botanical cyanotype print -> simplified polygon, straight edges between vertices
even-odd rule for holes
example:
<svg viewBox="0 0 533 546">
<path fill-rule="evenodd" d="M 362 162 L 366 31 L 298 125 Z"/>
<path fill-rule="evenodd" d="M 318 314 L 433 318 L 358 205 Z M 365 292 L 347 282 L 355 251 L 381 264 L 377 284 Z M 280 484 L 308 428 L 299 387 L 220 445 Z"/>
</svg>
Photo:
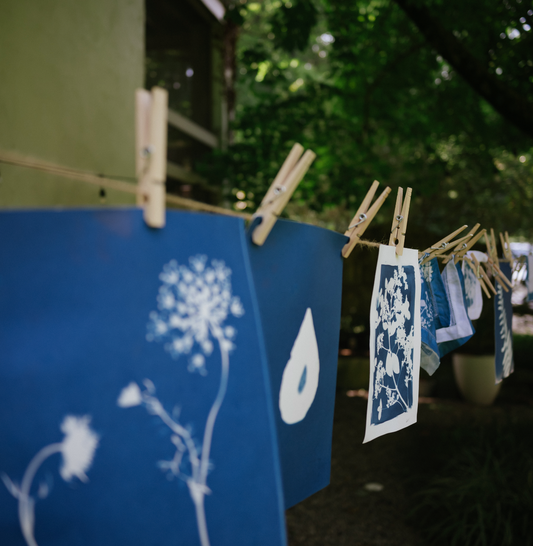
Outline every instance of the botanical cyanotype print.
<svg viewBox="0 0 533 546">
<path fill-rule="evenodd" d="M 502 288 L 501 284 L 497 283 L 497 292 L 494 304 L 495 308 L 495 371 L 497 383 L 511 374 L 514 370 L 513 348 L 512 341 L 512 312 L 511 291 L 505 292 Z M 500 267 L 503 273 L 509 278 L 511 278 L 511 269 L 509 265 L 501 262 Z"/>
<path fill-rule="evenodd" d="M 374 425 L 385 422 L 409 410 L 413 404 L 413 366 L 415 335 L 414 317 L 415 279 L 415 271 L 413 266 L 401 266 L 381 265 L 381 275 L 377 305 L 377 320 L 375 325 L 375 353 L 371 423 Z"/>
<path fill-rule="evenodd" d="M 91 466 L 100 437 L 89 427 L 90 416 L 77 417 L 68 414 L 64 419 L 60 427 L 65 436 L 61 442 L 49 444 L 41 449 L 30 461 L 20 484 L 15 482 L 6 474 L 2 472 L 1 477 L 8 490 L 18 501 L 18 514 L 22 533 L 28 546 L 38 546 L 34 536 L 35 516 L 35 498 L 31 493 L 33 482 L 39 469 L 46 459 L 55 454 L 62 454 L 62 462 L 59 472 L 64 481 L 69 482 L 75 477 L 84 482 L 89 481 L 86 473 Z M 39 499 L 45 499 L 50 492 L 50 487 L 47 481 L 43 481 L 38 486 L 36 494 Z"/>
<path fill-rule="evenodd" d="M 181 424 L 179 406 L 170 413 L 166 411 L 163 404 L 156 396 L 156 387 L 150 379 L 144 379 L 142 388 L 133 381 L 121 391 L 117 404 L 123 408 L 143 405 L 149 414 L 158 416 L 172 432 L 170 440 L 175 447 L 175 455 L 171 460 L 158 462 L 159 467 L 170 476 L 183 480 L 187 485 L 190 496 L 195 508 L 200 541 L 202 546 L 210 544 L 204 504 L 205 495 L 212 494 L 206 482 L 211 464 L 210 456 L 213 434 L 218 414 L 226 394 L 230 368 L 229 354 L 235 346 L 236 328 L 224 324 L 229 314 L 239 318 L 244 312 L 240 299 L 232 295 L 231 271 L 222 261 L 214 260 L 207 266 L 207 256 L 197 256 L 189 259 L 189 266 L 180 265 L 174 260 L 164 266 L 160 278 L 162 282 L 158 297 L 158 310 L 149 314 L 147 341 L 163 342 L 165 349 L 175 359 L 185 356 L 188 360 L 187 371 L 205 376 L 209 373 L 208 359 L 217 347 L 221 357 L 221 371 L 217 393 L 209 410 L 201 439 L 193 435 L 193 430 L 203 430 L 200 423 Z M 179 400 L 170 402 L 176 404 Z"/>
</svg>

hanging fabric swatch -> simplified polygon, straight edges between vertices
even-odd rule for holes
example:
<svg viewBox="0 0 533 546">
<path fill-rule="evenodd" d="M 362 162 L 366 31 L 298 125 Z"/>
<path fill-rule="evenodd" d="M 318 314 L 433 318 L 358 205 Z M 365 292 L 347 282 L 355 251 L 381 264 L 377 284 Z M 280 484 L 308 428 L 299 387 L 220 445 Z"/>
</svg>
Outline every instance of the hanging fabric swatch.
<svg viewBox="0 0 533 546">
<path fill-rule="evenodd" d="M 496 288 L 497 292 L 494 300 L 495 328 L 495 361 L 496 383 L 501 382 L 503 378 L 508 377 L 514 370 L 512 327 L 512 289 L 505 293 L 500 283 L 496 283 Z M 503 274 L 509 279 L 511 279 L 512 273 L 511 267 L 508 262 L 500 262 L 499 267 Z"/>
<path fill-rule="evenodd" d="M 450 310 L 450 326 L 436 330 L 439 347 L 440 357 L 442 357 L 467 342 L 475 332 L 471 322 L 468 316 L 465 296 L 464 281 L 460 264 L 455 265 L 453 259 L 448 262 L 443 271 L 442 278 L 445 288 Z"/>
<path fill-rule="evenodd" d="M 332 231 L 286 220 L 277 220 L 263 246 L 255 246 L 249 237 L 249 251 L 268 359 L 282 471 L 285 507 L 289 508 L 329 484 L 330 476 L 332 434 L 340 324 L 343 259 L 340 253 L 348 238 Z M 254 223 L 249 231 L 253 233 Z"/>
<path fill-rule="evenodd" d="M 438 259 L 434 258 L 420 267 L 422 273 L 426 282 L 426 287 L 431 301 L 433 305 L 433 311 L 435 327 L 436 330 L 450 326 L 450 308 L 444 285 L 439 268 Z"/>
<path fill-rule="evenodd" d="M 527 272 L 526 285 L 528 293 L 527 300 L 529 301 L 533 301 L 533 253 L 530 252 L 527 256 Z"/>
<path fill-rule="evenodd" d="M 418 251 L 404 248 L 402 257 L 396 255 L 395 247 L 382 245 L 380 248 L 373 289 L 370 316 L 370 381 L 364 444 L 384 434 L 399 430 L 415 423 L 417 418 L 421 343 L 420 310 L 421 291 L 418 258 Z"/>
<path fill-rule="evenodd" d="M 421 269 L 420 271 L 421 293 L 420 309 L 421 319 L 421 355 L 420 366 L 431 376 L 440 365 L 440 357 L 436 338 L 435 319 L 435 315 L 433 303 L 429 290 Z"/>
<path fill-rule="evenodd" d="M 462 271 L 464 279 L 465 289 L 465 297 L 468 315 L 471 320 L 476 320 L 480 317 L 483 305 L 482 289 L 479 280 L 474 272 L 467 262 L 463 260 L 462 265 Z M 469 251 L 466 256 L 471 259 L 474 255 L 479 262 L 486 261 L 486 256 L 484 253 L 477 251 Z"/>
<path fill-rule="evenodd" d="M 115 546 L 119 544 L 210 546 L 286 545 L 280 468 L 263 343 L 241 219 L 168 211 L 166 228 L 154 231 L 144 224 L 141 210 L 15 212 L 0 214 L 2 266 L 0 272 L 0 343 L 3 352 L 0 373 L 0 520 L 2 543 L 14 546 Z"/>
</svg>

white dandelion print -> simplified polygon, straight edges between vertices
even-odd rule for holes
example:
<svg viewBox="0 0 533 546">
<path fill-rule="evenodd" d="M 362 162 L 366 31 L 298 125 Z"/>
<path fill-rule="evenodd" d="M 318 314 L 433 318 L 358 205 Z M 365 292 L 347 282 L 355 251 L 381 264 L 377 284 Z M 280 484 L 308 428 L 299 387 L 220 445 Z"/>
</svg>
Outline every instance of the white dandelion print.
<svg viewBox="0 0 533 546">
<path fill-rule="evenodd" d="M 64 481 L 70 482 L 74 477 L 86 483 L 88 479 L 86 473 L 92 465 L 95 452 L 99 442 L 99 437 L 89 426 L 91 420 L 89 416 L 78 417 L 67 414 L 60 427 L 65 436 L 62 442 L 50 444 L 41 449 L 30 462 L 25 472 L 20 485 L 12 481 L 5 473 L 0 475 L 9 492 L 18 500 L 18 513 L 22 533 L 28 546 L 38 546 L 34 536 L 35 514 L 34 508 L 35 499 L 30 493 L 33 481 L 38 470 L 46 459 L 55 454 L 61 453 L 62 461 L 59 472 Z M 49 491 L 47 484 L 40 484 L 37 494 L 41 499 L 48 496 Z"/>
<path fill-rule="evenodd" d="M 182 425 L 179 420 L 179 410 L 169 414 L 156 396 L 155 386 L 148 378 L 143 381 L 143 389 L 135 382 L 130 383 L 120 393 L 117 404 L 124 408 L 143 405 L 150 414 L 158 416 L 172 432 L 171 440 L 176 450 L 172 461 L 159 461 L 159 467 L 170 475 L 185 481 L 195 508 L 201 546 L 210 546 L 204 504 L 205 495 L 212 493 L 207 485 L 212 438 L 217 417 L 225 397 L 229 375 L 229 354 L 235 347 L 234 342 L 237 332 L 234 327 L 224 324 L 229 315 L 240 317 L 245 313 L 239 298 L 232 295 L 231 271 L 222 261 L 214 260 L 207 266 L 207 256 L 200 255 L 190 258 L 188 266 L 180 265 L 174 260 L 165 265 L 159 278 L 162 282 L 157 299 L 159 309 L 150 313 L 146 336 L 148 341 L 163 342 L 165 349 L 175 359 L 185 356 L 188 362 L 187 371 L 205 376 L 209 373 L 208 360 L 217 346 L 221 356 L 221 375 L 217 394 L 209 411 L 204 429 L 202 441 L 199 445 L 191 433 L 192 427 Z"/>
</svg>

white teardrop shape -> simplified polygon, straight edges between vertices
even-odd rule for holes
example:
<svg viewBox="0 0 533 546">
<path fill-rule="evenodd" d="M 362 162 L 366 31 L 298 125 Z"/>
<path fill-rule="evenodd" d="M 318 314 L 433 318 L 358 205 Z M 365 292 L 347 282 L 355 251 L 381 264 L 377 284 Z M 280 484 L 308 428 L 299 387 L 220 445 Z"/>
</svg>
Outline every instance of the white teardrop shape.
<svg viewBox="0 0 533 546">
<path fill-rule="evenodd" d="M 279 407 L 283 421 L 288 424 L 294 424 L 304 419 L 314 400 L 318 386 L 320 369 L 318 348 L 311 311 L 309 307 L 306 312 L 298 334 L 291 350 L 290 358 L 285 367 L 282 378 L 279 397 Z"/>
</svg>

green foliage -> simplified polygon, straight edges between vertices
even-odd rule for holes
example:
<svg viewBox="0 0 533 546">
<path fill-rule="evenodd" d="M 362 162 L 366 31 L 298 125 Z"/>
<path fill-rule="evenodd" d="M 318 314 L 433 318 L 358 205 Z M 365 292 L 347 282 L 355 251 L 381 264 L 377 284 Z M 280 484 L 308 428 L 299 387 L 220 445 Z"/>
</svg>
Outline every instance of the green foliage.
<svg viewBox="0 0 533 546">
<path fill-rule="evenodd" d="M 442 441 L 443 454 L 448 460 L 432 481 L 416 495 L 415 506 L 412 515 L 414 521 L 435 545 L 458 546 L 527 546 L 533 544 L 533 521 L 530 516 L 533 509 L 533 441 L 530 431 L 530 424 L 495 426 L 479 430 L 459 429 Z"/>
<path fill-rule="evenodd" d="M 312 0 L 284 3 L 267 1 L 245 5 L 240 11 L 244 21 L 239 44 L 238 106 L 234 126 L 234 143 L 227 152 L 207 160 L 202 170 L 214 183 L 228 178 L 234 196 L 238 189 L 245 193 L 248 211 L 257 206 L 295 140 L 316 152 L 318 157 L 293 199 L 293 205 L 310 209 L 309 220 L 320 223 L 332 208 L 353 214 L 374 179 L 394 187 L 413 187 L 413 199 L 409 221 L 408 246 L 423 247 L 465 222 L 533 236 L 530 219 L 533 215 L 533 142 L 491 108 L 426 42 L 418 30 L 393 0 Z M 505 83 L 531 99 L 533 62 L 532 31 L 525 31 L 520 18 L 533 25 L 526 3 L 486 0 L 472 4 L 461 0 L 425 1 L 436 18 Z M 384 234 L 389 228 L 394 198 L 390 198 L 374 222 Z M 310 30 L 314 12 L 317 24 Z"/>
<path fill-rule="evenodd" d="M 311 31 L 317 22 L 317 11 L 312 1 L 308 0 L 295 0 L 292 2 L 288 2 L 276 10 L 270 20 L 271 28 L 274 35 L 274 43 L 276 47 L 286 51 L 291 52 L 298 50 L 304 50 L 308 44 L 309 38 Z M 297 32 L 293 31 L 298 28 Z"/>
</svg>

